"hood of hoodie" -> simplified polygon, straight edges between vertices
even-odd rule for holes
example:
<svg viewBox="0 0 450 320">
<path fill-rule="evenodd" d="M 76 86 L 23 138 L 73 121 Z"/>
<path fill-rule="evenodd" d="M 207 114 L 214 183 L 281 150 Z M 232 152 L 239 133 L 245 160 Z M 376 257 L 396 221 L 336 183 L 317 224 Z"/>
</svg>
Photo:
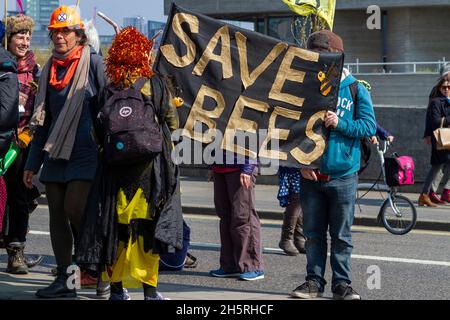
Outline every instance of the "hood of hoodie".
<svg viewBox="0 0 450 320">
<path fill-rule="evenodd" d="M 342 90 L 344 88 L 348 87 L 357 80 L 356 79 L 356 78 L 351 75 L 348 69 L 344 68 L 342 74 L 340 85 L 340 90 Z"/>
<path fill-rule="evenodd" d="M 14 56 L 10 53 L 4 48 L 0 46 L 0 72 L 12 72 L 17 73 L 17 62 Z"/>
</svg>

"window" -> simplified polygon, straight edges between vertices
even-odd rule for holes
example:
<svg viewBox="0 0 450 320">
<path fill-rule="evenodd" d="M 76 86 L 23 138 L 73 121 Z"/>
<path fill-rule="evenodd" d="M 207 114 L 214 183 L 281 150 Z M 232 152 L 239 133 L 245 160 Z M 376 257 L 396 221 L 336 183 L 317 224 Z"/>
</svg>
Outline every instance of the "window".
<svg viewBox="0 0 450 320">
<path fill-rule="evenodd" d="M 292 17 L 269 17 L 268 22 L 268 35 L 290 43 L 296 43 L 291 30 L 292 21 Z"/>
</svg>

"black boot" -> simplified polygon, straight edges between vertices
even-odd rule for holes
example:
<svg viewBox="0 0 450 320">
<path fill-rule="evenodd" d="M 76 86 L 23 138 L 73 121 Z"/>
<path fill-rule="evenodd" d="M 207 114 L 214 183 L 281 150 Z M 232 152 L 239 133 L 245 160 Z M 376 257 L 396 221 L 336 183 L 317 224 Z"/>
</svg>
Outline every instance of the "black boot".
<svg viewBox="0 0 450 320">
<path fill-rule="evenodd" d="M 306 241 L 306 237 L 304 236 L 303 229 L 303 220 L 302 213 L 301 213 L 297 220 L 297 221 L 294 232 L 294 239 L 293 241 L 295 246 L 300 253 L 305 254 L 306 254 L 305 245 Z"/>
<path fill-rule="evenodd" d="M 297 218 L 292 209 L 288 207 L 292 204 L 289 204 L 285 212 L 283 219 L 283 224 L 281 230 L 281 238 L 279 243 L 279 247 L 288 255 L 293 256 L 298 255 L 299 253 L 295 246 L 293 242 L 294 234 L 294 229 Z"/>
<path fill-rule="evenodd" d="M 24 250 L 25 244 L 21 242 L 12 242 L 7 245 L 6 249 L 8 254 L 8 262 L 6 272 L 13 274 L 28 274 L 28 268 L 26 264 L 24 254 Z"/>
<path fill-rule="evenodd" d="M 77 296 L 75 288 L 71 289 L 69 288 L 67 283 L 68 279 L 67 271 L 67 267 L 57 267 L 57 273 L 56 278 L 47 288 L 40 289 L 36 292 L 36 296 L 43 298 L 54 298 L 71 297 L 75 297 Z"/>
</svg>

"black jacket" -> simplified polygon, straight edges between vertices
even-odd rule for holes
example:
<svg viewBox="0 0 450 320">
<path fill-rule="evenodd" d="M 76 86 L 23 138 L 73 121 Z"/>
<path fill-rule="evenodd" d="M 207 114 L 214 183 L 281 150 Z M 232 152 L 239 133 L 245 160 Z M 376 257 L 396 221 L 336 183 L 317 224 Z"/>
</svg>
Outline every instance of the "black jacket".
<svg viewBox="0 0 450 320">
<path fill-rule="evenodd" d="M 79 234 L 76 256 L 77 263 L 84 268 L 94 271 L 101 271 L 105 265 L 112 265 L 118 256 L 117 247 L 119 236 L 116 209 L 117 180 L 115 176 L 119 174 L 104 161 L 100 159 L 95 179 L 91 188 Z M 163 151 L 153 160 L 150 211 L 155 213 L 154 221 L 157 223 L 154 227 L 153 242 L 149 245 L 154 253 L 160 253 L 174 252 L 176 248 L 181 250 L 183 243 L 183 219 L 182 215 L 178 168 L 171 160 L 171 153 L 172 147 L 170 131 L 166 121 L 164 121 L 162 127 L 164 140 Z M 156 101 L 158 95 L 162 101 L 155 103 L 157 114 L 164 115 L 166 120 L 169 113 L 167 96 L 164 85 L 159 77 L 153 76 L 151 84 L 153 91 L 158 90 L 163 91 L 153 96 Z M 96 135 L 102 142 L 102 135 L 101 129 L 97 124 L 96 128 Z M 101 95 L 99 106 L 104 105 L 105 97 Z"/>
<path fill-rule="evenodd" d="M 13 138 L 15 129 L 16 129 L 19 119 L 18 103 L 19 101 L 19 84 L 17 76 L 17 62 L 11 55 L 11 54 L 2 47 L 0 47 L 0 158 L 3 158 L 7 151 Z"/>
<path fill-rule="evenodd" d="M 431 100 L 430 103 L 427 116 L 427 120 L 431 135 L 432 139 L 432 146 L 431 165 L 442 164 L 450 161 L 450 150 L 436 150 L 436 141 L 434 136 L 433 131 L 440 127 L 442 119 L 444 117 L 444 127 L 450 127 L 450 102 L 447 98 L 443 96 L 439 96 Z"/>
</svg>

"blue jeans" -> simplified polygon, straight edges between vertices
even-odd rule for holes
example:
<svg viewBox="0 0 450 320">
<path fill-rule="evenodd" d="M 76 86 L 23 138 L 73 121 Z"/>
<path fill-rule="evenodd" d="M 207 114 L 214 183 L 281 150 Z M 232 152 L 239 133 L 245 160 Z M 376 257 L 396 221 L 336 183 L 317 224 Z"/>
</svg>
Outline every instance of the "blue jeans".
<svg viewBox="0 0 450 320">
<path fill-rule="evenodd" d="M 328 226 L 331 239 L 331 256 L 330 260 L 332 271 L 332 288 L 343 282 L 349 284 L 351 283 L 350 259 L 353 246 L 352 244 L 351 227 L 353 223 L 358 179 L 357 173 L 327 181 L 314 181 L 301 178 L 300 201 L 303 211 L 304 233 L 307 239 L 306 244 L 307 266 L 307 275 L 306 280 L 313 280 L 317 282 L 322 292 L 326 283 L 324 278 L 327 256 L 327 234 Z"/>
</svg>

